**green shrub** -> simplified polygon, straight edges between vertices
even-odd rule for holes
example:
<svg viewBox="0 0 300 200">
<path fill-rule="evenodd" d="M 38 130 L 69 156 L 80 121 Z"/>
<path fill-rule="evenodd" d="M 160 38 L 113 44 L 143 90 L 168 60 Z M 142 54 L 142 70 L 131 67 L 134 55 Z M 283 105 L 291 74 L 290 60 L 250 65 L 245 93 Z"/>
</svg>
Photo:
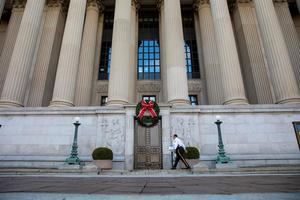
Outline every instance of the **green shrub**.
<svg viewBox="0 0 300 200">
<path fill-rule="evenodd" d="M 185 156 L 186 156 L 186 159 L 199 159 L 200 155 L 200 154 L 199 150 L 195 147 L 186 147 L 187 152 Z"/>
<path fill-rule="evenodd" d="M 92 156 L 94 160 L 112 160 L 113 158 L 113 154 L 112 150 L 106 147 L 99 147 L 97 148 L 93 151 Z"/>
</svg>

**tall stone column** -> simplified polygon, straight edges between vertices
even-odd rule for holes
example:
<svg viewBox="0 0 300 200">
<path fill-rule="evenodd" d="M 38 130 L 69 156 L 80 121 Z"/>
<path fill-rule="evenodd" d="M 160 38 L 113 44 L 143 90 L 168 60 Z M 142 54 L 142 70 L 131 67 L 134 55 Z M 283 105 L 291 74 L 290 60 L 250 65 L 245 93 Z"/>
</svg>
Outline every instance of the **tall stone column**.
<svg viewBox="0 0 300 200">
<path fill-rule="evenodd" d="M 264 55 L 262 47 L 260 42 L 258 26 L 256 20 L 256 16 L 254 6 L 250 0 L 238 0 L 236 7 L 234 11 L 234 20 L 236 35 L 239 47 L 240 52 L 240 56 L 242 64 L 242 69 L 244 72 L 245 83 L 247 90 L 250 103 L 257 104 L 270 104 L 274 103 L 273 100 L 270 82 L 268 75 L 267 67 L 264 59 Z"/>
<path fill-rule="evenodd" d="M 100 4 L 95 0 L 89 0 L 87 6 L 86 16 L 84 29 L 82 42 L 81 47 L 80 59 L 76 85 L 75 99 L 74 101 L 76 106 L 89 106 L 91 103 L 92 86 L 93 76 L 93 72 L 95 61 L 95 57 L 97 36 L 98 24 L 100 8 Z"/>
<path fill-rule="evenodd" d="M 167 86 L 166 66 L 166 61 L 165 34 L 165 21 L 164 4 L 163 0 L 158 1 L 158 6 L 157 4 L 160 13 L 159 18 L 159 25 L 160 49 L 160 65 L 162 89 L 162 102 L 166 102 L 168 101 Z"/>
<path fill-rule="evenodd" d="M 57 66 L 60 49 L 65 21 L 64 6 L 60 0 L 50 0 L 47 6 L 48 8 L 46 14 L 45 21 L 37 56 L 37 60 L 35 65 L 27 106 L 30 107 L 35 107 L 48 106 L 51 99 L 50 94 L 52 94 Z"/>
<path fill-rule="evenodd" d="M 98 24 L 97 36 L 96 45 L 95 62 L 93 72 L 93 78 L 92 93 L 91 106 L 99 106 L 101 96 L 98 94 L 97 89 L 98 78 L 100 61 L 101 54 L 102 40 L 103 31 L 104 23 L 104 13 L 101 13 L 99 17 Z"/>
<path fill-rule="evenodd" d="M 208 0 L 199 0 L 196 5 L 198 8 L 198 14 L 199 20 L 202 45 L 206 81 L 207 89 L 209 104 L 212 105 L 219 105 L 223 103 L 223 92 L 221 79 L 220 72 L 220 66 L 218 60 L 218 55 L 215 37 L 214 32 L 214 28 L 210 5 Z"/>
<path fill-rule="evenodd" d="M 3 89 L 9 65 L 14 48 L 19 29 L 24 12 L 25 5 L 24 1 L 19 1 L 14 4 L 8 26 L 7 31 L 6 37 L 0 59 L 0 72 L 1 70 L 0 77 L 0 93 L 1 95 Z"/>
<path fill-rule="evenodd" d="M 165 36 L 164 36 L 166 52 L 166 68 L 165 70 L 167 78 L 167 85 L 168 103 L 175 105 L 184 105 L 189 104 L 188 95 L 188 90 L 187 73 L 185 64 L 184 43 L 182 21 L 181 13 L 180 0 L 164 0 L 164 25 L 165 27 L 164 32 Z"/>
<path fill-rule="evenodd" d="M 214 26 L 215 30 L 215 34 L 218 53 L 221 75 L 225 102 L 224 100 L 223 104 L 246 104 L 248 103 L 245 95 L 245 91 L 243 82 L 239 60 L 238 54 L 237 50 L 233 31 L 227 3 L 227 0 L 210 0 Z"/>
<path fill-rule="evenodd" d="M 45 0 L 35 1 L 37 0 L 28 0 L 25 9 L 16 41 L 9 68 L 0 101 L 0 106 L 5 107 L 18 107 L 23 106 L 23 103 L 30 72 L 32 60 L 35 50 L 35 48 L 42 18 L 43 11 L 45 4 Z"/>
<path fill-rule="evenodd" d="M 270 74 L 275 93 L 276 103 L 300 103 L 299 91 L 295 76 L 288 52 L 286 44 L 284 40 L 283 34 L 278 20 L 272 0 L 254 0 L 257 16 L 258 21 L 261 32 L 263 43 L 266 51 L 266 55 L 269 67 Z"/>
<path fill-rule="evenodd" d="M 201 87 L 199 95 L 199 105 L 209 105 L 209 102 L 208 97 L 206 75 L 204 67 L 204 62 L 202 45 L 200 27 L 199 16 L 197 12 L 194 12 L 194 25 L 196 37 L 197 50 L 198 58 L 199 58 L 198 62 L 200 67 L 201 83 Z M 195 5 L 194 4 L 194 9 L 197 9 Z"/>
<path fill-rule="evenodd" d="M 129 76 L 130 66 L 130 52 L 131 26 L 131 0 L 115 0 L 115 11 L 113 32 L 112 47 L 111 73 L 110 74 L 108 94 L 108 101 L 107 105 L 114 105 L 118 106 L 130 103 L 129 102 L 129 96 L 130 74 Z"/>
<path fill-rule="evenodd" d="M 275 9 L 277 13 L 278 19 L 281 26 L 281 29 L 283 33 L 291 61 L 295 75 L 299 88 L 300 86 L 300 44 L 297 31 L 293 20 L 289 9 L 287 0 L 274 0 L 275 2 Z"/>
<path fill-rule="evenodd" d="M 130 43 L 130 55 L 129 74 L 129 99 L 128 99 L 130 103 L 135 104 L 136 98 L 136 89 L 137 71 L 137 52 L 138 46 L 137 48 L 138 42 L 138 31 L 137 26 L 138 28 L 138 23 L 137 18 L 138 20 L 138 15 L 137 11 L 139 6 L 137 0 L 133 0 L 131 4 L 131 19 L 130 24 L 131 22 L 130 28 L 131 26 Z"/>
<path fill-rule="evenodd" d="M 61 49 L 58 65 L 54 89 L 53 96 L 50 106 L 56 107 L 67 106 L 74 106 L 73 102 L 74 100 L 77 76 L 79 63 L 80 52 L 82 36 L 87 0 L 70 0 L 70 2 L 64 34 Z"/>
<path fill-rule="evenodd" d="M 5 0 L 0 0 L 0 19 L 1 19 L 3 12 L 5 4 Z"/>
</svg>

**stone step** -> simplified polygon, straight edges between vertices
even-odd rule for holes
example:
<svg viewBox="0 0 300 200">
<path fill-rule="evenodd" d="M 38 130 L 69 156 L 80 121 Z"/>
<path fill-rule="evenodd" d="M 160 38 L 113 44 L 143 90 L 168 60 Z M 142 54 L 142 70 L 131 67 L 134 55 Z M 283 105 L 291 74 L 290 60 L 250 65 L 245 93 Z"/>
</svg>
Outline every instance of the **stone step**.
<svg viewBox="0 0 300 200">
<path fill-rule="evenodd" d="M 107 176 L 120 176 L 124 175 L 129 176 L 173 176 L 180 175 L 178 176 L 191 175 L 216 174 L 224 173 L 235 174 L 254 174 L 265 173 L 263 174 L 271 173 L 282 174 L 287 173 L 300 174 L 300 165 L 290 165 L 286 166 L 271 166 L 249 167 L 231 168 L 205 169 L 205 168 L 198 170 L 194 169 L 190 170 L 183 169 L 171 170 L 164 170 L 166 169 L 158 170 L 103 170 L 99 171 L 96 167 L 92 166 L 64 166 L 60 168 L 0 168 L 0 175 L 6 175 L 10 174 L 19 175 L 26 175 L 35 174 L 33 175 L 42 174 L 58 174 L 91 175 L 98 175 L 96 174 Z"/>
</svg>

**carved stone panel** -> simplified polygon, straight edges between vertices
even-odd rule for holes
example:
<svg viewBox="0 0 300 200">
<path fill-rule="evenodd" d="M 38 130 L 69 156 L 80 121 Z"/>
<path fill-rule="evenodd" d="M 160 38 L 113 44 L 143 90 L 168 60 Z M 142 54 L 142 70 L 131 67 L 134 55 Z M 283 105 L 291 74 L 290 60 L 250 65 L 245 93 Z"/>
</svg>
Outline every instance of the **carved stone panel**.
<svg viewBox="0 0 300 200">
<path fill-rule="evenodd" d="M 178 116 L 172 116 L 171 119 L 171 133 L 173 134 L 177 134 L 184 142 L 186 146 L 198 146 L 198 140 L 199 136 L 196 134 L 199 133 L 198 127 L 198 123 L 197 116 L 195 115 L 185 115 L 187 116 L 182 115 Z"/>
<path fill-rule="evenodd" d="M 121 117 L 113 116 L 115 117 L 108 117 L 102 118 L 101 122 L 102 136 L 102 140 L 103 140 L 102 144 L 107 147 L 111 148 L 115 156 L 116 155 L 124 155 L 125 151 L 125 140 L 124 119 Z"/>
</svg>

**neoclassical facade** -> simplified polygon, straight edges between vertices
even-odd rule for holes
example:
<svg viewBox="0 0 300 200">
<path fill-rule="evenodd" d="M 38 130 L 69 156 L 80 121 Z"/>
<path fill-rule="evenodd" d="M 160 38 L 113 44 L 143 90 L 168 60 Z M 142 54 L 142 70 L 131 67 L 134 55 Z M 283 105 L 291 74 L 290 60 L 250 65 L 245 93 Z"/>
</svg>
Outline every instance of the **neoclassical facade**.
<svg viewBox="0 0 300 200">
<path fill-rule="evenodd" d="M 143 96 L 155 98 L 159 102 L 174 105 L 186 105 L 194 98 L 196 104 L 206 105 L 239 104 L 272 104 L 299 103 L 300 66 L 299 39 L 299 13 L 297 13 L 297 1 L 272 0 L 266 1 L 187 1 L 124 1 L 77 1 L 45 0 L 36 1 L 1 1 L 2 12 L 6 2 L 3 23 L 1 27 L 1 78 L 0 86 L 1 96 L 0 107 L 91 106 L 99 106 L 107 101 L 107 105 L 117 105 L 136 104 Z"/>
<path fill-rule="evenodd" d="M 88 161 L 90 153 L 95 146 L 110 146 L 117 154 L 115 166 L 132 170 L 134 157 L 134 106 L 142 99 L 154 100 L 161 105 L 162 115 L 162 154 L 164 166 L 168 166 L 168 156 L 169 135 L 173 132 L 180 133 L 187 143 L 199 147 L 203 153 L 205 162 L 212 161 L 216 145 L 215 136 L 212 136 L 214 115 L 220 115 L 228 118 L 228 138 L 229 151 L 243 166 L 245 155 L 251 160 L 274 160 L 274 155 L 279 154 L 283 160 L 300 162 L 298 143 L 291 122 L 300 121 L 299 115 L 300 95 L 300 0 L 47 0 L 0 0 L 0 122 L 3 126 L 0 130 L 0 137 L 4 145 L 0 156 L 12 156 L 11 160 L 18 160 L 17 156 L 20 150 L 18 144 L 22 143 L 29 160 L 40 159 L 38 152 L 47 152 L 48 160 L 61 157 L 69 150 L 72 133 L 66 136 L 58 127 L 63 127 L 64 131 L 69 130 L 66 125 L 75 114 L 81 116 L 88 126 L 81 126 L 87 133 L 82 140 L 82 154 Z M 41 138 L 34 142 L 21 139 L 20 133 L 34 139 L 38 132 L 44 133 L 50 142 L 46 143 Z M 44 130 L 48 120 L 53 121 L 53 129 Z M 242 135 L 234 135 L 245 131 L 248 138 L 245 142 Z M 36 119 L 38 124 L 35 129 L 25 124 L 34 124 Z M 260 128 L 267 135 L 260 135 L 256 127 Z M 15 140 L 7 138 L 9 133 Z M 276 132 L 278 138 L 271 137 Z M 52 146 L 52 150 L 43 149 Z M 130 149 L 124 145 L 129 143 Z M 287 129 L 289 136 L 285 135 Z M 256 138 L 255 142 L 250 138 Z"/>
</svg>

